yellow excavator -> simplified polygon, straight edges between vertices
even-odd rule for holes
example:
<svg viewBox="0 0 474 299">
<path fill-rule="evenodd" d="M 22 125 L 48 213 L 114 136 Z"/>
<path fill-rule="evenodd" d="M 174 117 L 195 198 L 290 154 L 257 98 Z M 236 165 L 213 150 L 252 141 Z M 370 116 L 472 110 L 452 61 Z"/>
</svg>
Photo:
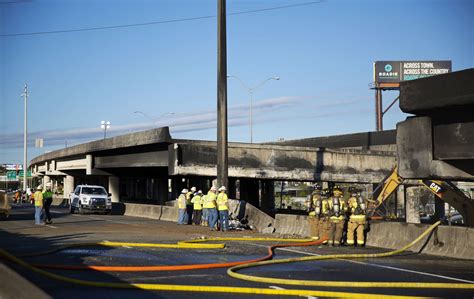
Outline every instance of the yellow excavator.
<svg viewBox="0 0 474 299">
<path fill-rule="evenodd" d="M 462 216 L 464 220 L 465 226 L 474 227 L 474 201 L 452 183 L 448 181 L 433 180 L 427 179 L 419 180 L 420 184 L 425 187 L 439 198 L 454 207 Z M 379 185 L 373 192 L 372 200 L 369 200 L 368 216 L 373 217 L 377 210 L 389 197 L 397 188 L 400 185 L 404 182 L 404 178 L 399 175 L 397 166 L 395 166 L 390 174 Z"/>
</svg>

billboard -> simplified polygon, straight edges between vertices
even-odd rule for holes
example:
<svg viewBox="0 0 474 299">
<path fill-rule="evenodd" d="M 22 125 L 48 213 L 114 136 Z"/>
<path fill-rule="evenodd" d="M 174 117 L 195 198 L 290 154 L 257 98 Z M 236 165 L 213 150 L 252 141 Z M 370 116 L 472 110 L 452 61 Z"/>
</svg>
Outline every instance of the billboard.
<svg viewBox="0 0 474 299">
<path fill-rule="evenodd" d="M 448 73 L 452 70 L 452 61 L 376 61 L 374 64 L 374 82 L 381 83 L 395 83 L 427 77 Z"/>
</svg>

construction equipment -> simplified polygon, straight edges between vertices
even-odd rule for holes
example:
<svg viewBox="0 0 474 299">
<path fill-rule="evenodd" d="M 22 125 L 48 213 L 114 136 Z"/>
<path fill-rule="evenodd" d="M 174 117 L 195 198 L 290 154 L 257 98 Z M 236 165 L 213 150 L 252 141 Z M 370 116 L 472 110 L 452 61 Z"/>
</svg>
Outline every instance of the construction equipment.
<svg viewBox="0 0 474 299">
<path fill-rule="evenodd" d="M 456 187 L 452 182 L 426 179 L 422 179 L 418 182 L 426 188 L 440 199 L 446 202 L 456 209 L 463 217 L 465 225 L 470 227 L 474 227 L 474 201 L 463 192 Z M 403 184 L 404 180 L 398 173 L 398 169 L 396 165 L 390 174 L 380 183 L 378 187 L 374 190 L 372 200 L 369 200 L 368 216 L 373 217 L 377 210 L 390 196 L 397 188 L 399 185 Z"/>
</svg>

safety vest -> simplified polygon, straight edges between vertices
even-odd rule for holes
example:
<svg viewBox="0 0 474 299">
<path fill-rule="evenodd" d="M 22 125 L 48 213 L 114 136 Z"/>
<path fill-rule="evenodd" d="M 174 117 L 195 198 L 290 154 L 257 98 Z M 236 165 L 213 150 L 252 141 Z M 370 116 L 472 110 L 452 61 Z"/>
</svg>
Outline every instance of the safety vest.
<svg viewBox="0 0 474 299">
<path fill-rule="evenodd" d="M 37 206 L 42 207 L 43 205 L 43 193 L 40 191 L 36 191 L 34 194 L 35 206 Z"/>
<path fill-rule="evenodd" d="M 51 191 L 47 190 L 48 191 L 43 192 L 43 199 L 45 200 L 52 199 L 53 197 L 53 193 Z"/>
<path fill-rule="evenodd" d="M 352 197 L 348 199 L 348 204 L 350 212 L 350 219 L 356 221 L 360 221 L 365 220 L 366 216 L 364 215 L 366 214 L 365 207 L 363 202 L 359 203 L 362 199 L 358 199 L 357 197 Z"/>
<path fill-rule="evenodd" d="M 186 209 L 186 195 L 184 194 L 180 194 L 178 198 L 178 208 L 181 209 Z"/>
<path fill-rule="evenodd" d="M 330 197 L 328 200 L 330 215 L 331 215 L 330 219 L 337 220 L 343 220 L 344 218 L 345 211 L 347 210 L 346 204 L 342 197 Z"/>
<path fill-rule="evenodd" d="M 222 192 L 218 194 L 217 199 L 218 210 L 221 211 L 228 210 L 228 206 L 227 205 L 228 201 L 228 197 L 226 193 L 224 192 Z"/>
<path fill-rule="evenodd" d="M 191 200 L 191 202 L 195 205 L 193 206 L 194 210 L 202 210 L 202 196 L 199 195 L 195 195 Z"/>
<path fill-rule="evenodd" d="M 207 195 L 207 208 L 211 209 L 216 208 L 216 203 L 217 196 L 214 192 L 210 191 L 209 191 Z"/>
<path fill-rule="evenodd" d="M 191 205 L 191 200 L 193 196 L 193 192 L 189 191 L 190 192 L 186 193 L 186 205 Z"/>
</svg>

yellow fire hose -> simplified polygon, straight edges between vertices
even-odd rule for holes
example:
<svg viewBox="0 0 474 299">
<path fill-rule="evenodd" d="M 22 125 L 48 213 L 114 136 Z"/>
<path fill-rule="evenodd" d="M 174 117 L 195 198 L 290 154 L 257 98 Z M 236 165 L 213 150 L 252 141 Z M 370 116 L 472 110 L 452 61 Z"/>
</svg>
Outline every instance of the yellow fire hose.
<svg viewBox="0 0 474 299">
<path fill-rule="evenodd" d="M 307 261 L 311 261 L 335 259 L 349 259 L 372 258 L 376 258 L 392 256 L 404 252 L 417 243 L 442 223 L 438 221 L 430 227 L 417 238 L 407 245 L 397 250 L 383 253 L 369 254 L 339 254 L 282 259 L 265 261 L 240 265 L 232 267 L 227 270 L 228 275 L 235 278 L 248 281 L 275 284 L 321 287 L 342 287 L 365 288 L 409 288 L 430 289 L 434 288 L 453 289 L 474 289 L 474 284 L 464 283 L 434 283 L 412 282 L 366 282 L 344 281 L 318 281 L 306 280 L 284 279 L 261 277 L 237 273 L 236 271 L 243 269 L 248 268 L 266 265 Z"/>
<path fill-rule="evenodd" d="M 421 297 L 399 296 L 343 292 L 296 289 L 279 289 L 232 287 L 159 284 L 121 283 L 113 283 L 89 281 L 71 278 L 49 272 L 33 266 L 1 249 L 0 256 L 32 271 L 51 278 L 62 281 L 86 286 L 116 288 L 128 288 L 149 290 L 224 293 L 257 294 L 264 295 L 318 296 L 323 297 L 354 298 L 419 298 Z M 252 281 L 276 284 L 283 284 L 311 286 L 342 287 L 419 288 L 474 289 L 474 284 L 465 284 L 415 283 L 396 283 L 359 282 L 316 281 L 294 280 L 258 277 L 236 273 L 237 270 L 245 268 L 277 263 L 285 263 L 331 259 L 340 259 L 371 258 L 391 256 L 403 252 L 418 242 L 441 223 L 437 222 L 415 240 L 401 249 L 385 253 L 373 254 L 341 254 L 322 256 L 284 259 L 246 264 L 228 269 L 228 274 L 232 277 Z M 211 241 L 236 240 L 247 241 L 289 241 L 288 239 L 268 238 L 212 238 L 208 239 L 199 239 L 171 244 L 126 243 L 118 242 L 99 242 L 101 246 L 109 246 L 162 247 L 171 248 L 167 245 L 179 246 L 174 248 L 191 248 L 185 246 L 190 245 L 197 246 L 192 248 L 211 248 L 209 247 L 199 247 L 199 245 L 219 245 L 213 248 L 223 248 L 225 244 L 201 244 L 202 242 Z M 73 244 L 54 249 L 56 251 L 69 247 L 77 246 L 80 244 Z M 294 242 L 308 242 L 308 239 L 290 239 Z M 81 243 L 89 246 L 99 243 Z"/>
<path fill-rule="evenodd" d="M 222 293 L 268 295 L 305 296 L 310 296 L 338 298 L 367 298 L 371 299 L 384 298 L 428 298 L 426 297 L 397 296 L 378 294 L 352 293 L 346 292 L 321 291 L 315 290 L 293 289 L 274 289 L 262 288 L 240 287 L 208 286 L 184 285 L 160 284 L 119 283 L 101 282 L 83 280 L 71 278 L 56 274 L 37 268 L 14 256 L 0 248 L 0 256 L 34 272 L 53 279 L 65 282 L 86 286 L 112 288 L 123 288 L 138 289 L 158 291 L 202 292 L 213 293 Z M 253 240 L 252 238 L 240 238 L 242 239 Z"/>
</svg>

